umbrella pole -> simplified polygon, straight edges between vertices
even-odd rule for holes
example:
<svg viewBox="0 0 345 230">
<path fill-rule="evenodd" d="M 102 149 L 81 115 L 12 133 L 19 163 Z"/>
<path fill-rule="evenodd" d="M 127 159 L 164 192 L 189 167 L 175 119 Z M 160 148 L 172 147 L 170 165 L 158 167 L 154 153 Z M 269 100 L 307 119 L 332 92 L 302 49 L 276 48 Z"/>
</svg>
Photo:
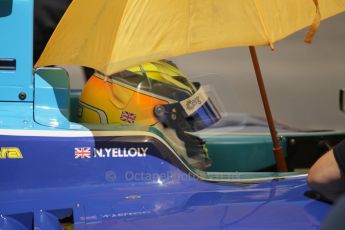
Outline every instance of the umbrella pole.
<svg viewBox="0 0 345 230">
<path fill-rule="evenodd" d="M 277 135 L 277 134 L 272 115 L 266 92 L 263 79 L 260 68 L 259 63 L 257 56 L 256 51 L 254 46 L 249 46 L 249 48 L 257 80 L 262 100 L 267 120 L 272 139 L 273 145 L 273 151 L 276 163 L 277 171 L 280 172 L 287 172 L 287 167 L 284 156 L 282 147 L 281 146 L 278 140 Z"/>
</svg>

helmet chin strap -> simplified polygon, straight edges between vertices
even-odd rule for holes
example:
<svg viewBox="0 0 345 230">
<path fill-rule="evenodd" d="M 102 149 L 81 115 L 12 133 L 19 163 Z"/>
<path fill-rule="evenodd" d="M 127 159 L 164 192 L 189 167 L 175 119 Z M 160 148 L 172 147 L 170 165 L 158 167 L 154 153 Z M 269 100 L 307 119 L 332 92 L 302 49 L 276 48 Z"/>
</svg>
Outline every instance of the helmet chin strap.
<svg viewBox="0 0 345 230">
<path fill-rule="evenodd" d="M 175 129 L 176 133 L 180 140 L 183 140 L 185 144 L 185 146 L 187 150 L 187 154 L 189 157 L 202 156 L 205 158 L 203 159 L 208 159 L 208 150 L 207 150 L 205 141 L 198 137 L 188 133 L 180 129 Z"/>
<path fill-rule="evenodd" d="M 200 170 L 203 170 L 208 167 L 212 164 L 211 160 L 208 157 L 208 151 L 203 141 L 199 138 L 200 142 L 198 142 L 193 147 L 192 143 L 196 141 L 191 139 L 197 138 L 195 135 L 194 138 L 190 135 L 187 139 L 181 141 L 181 135 L 178 136 L 176 130 L 170 127 L 165 127 L 162 123 L 158 123 L 154 125 L 155 128 L 164 133 L 165 138 L 177 153 L 181 156 L 192 166 Z M 192 140 L 189 144 L 185 142 L 190 140 Z M 184 136 L 189 133 L 185 133 Z"/>
<path fill-rule="evenodd" d="M 190 130 L 189 125 L 185 121 L 185 116 L 183 115 L 184 111 L 182 107 L 178 102 L 174 104 L 169 104 L 164 106 L 160 105 L 156 106 L 154 113 L 158 120 L 162 123 L 164 127 L 168 127 L 174 130 L 176 135 L 184 144 L 186 151 L 187 156 L 191 158 L 198 158 L 199 160 L 208 161 L 208 152 L 205 143 L 205 141 L 198 137 L 194 135 L 188 133 L 184 130 Z"/>
</svg>

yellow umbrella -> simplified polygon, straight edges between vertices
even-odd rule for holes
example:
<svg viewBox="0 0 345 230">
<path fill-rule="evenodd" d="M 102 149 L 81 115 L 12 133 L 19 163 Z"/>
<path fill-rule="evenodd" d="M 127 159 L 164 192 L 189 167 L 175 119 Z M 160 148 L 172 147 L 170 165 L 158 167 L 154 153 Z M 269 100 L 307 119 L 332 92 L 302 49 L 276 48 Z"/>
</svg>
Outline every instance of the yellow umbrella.
<svg viewBox="0 0 345 230">
<path fill-rule="evenodd" d="M 41 66 L 61 64 L 67 65 L 74 64 L 91 67 L 107 75 L 144 62 L 200 51 L 237 46 L 273 45 L 277 41 L 296 31 L 312 24 L 318 16 L 316 6 L 318 1 L 314 0 L 96 0 L 74 0 L 60 22 L 36 66 Z M 319 7 L 323 20 L 345 10 L 345 0 L 319 0 Z"/>
<path fill-rule="evenodd" d="M 51 65 L 79 65 L 94 68 L 106 75 L 112 74 L 141 63 L 180 55 L 194 52 L 238 46 L 249 46 L 272 137 L 278 171 L 286 171 L 286 167 L 281 146 L 278 141 L 254 46 L 259 45 L 269 45 L 272 49 L 275 42 L 311 24 L 311 28 L 305 39 L 309 43 L 321 20 L 345 11 L 345 0 L 96 0 L 74 0 L 70 6 L 57 27 L 35 67 Z"/>
</svg>

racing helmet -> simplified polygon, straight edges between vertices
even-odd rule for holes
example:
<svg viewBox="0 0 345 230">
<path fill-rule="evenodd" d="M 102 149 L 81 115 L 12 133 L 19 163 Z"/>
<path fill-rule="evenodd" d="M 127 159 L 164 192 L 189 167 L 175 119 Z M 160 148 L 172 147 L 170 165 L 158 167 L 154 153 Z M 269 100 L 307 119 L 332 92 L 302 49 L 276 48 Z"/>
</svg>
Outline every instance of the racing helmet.
<svg viewBox="0 0 345 230">
<path fill-rule="evenodd" d="M 97 72 L 87 81 L 80 97 L 79 116 L 81 122 L 87 123 L 132 124 L 153 126 L 159 123 L 164 127 L 174 129 L 179 139 L 185 143 L 188 155 L 197 155 L 201 152 L 205 155 L 205 149 L 204 142 L 199 138 L 188 133 L 200 130 L 210 126 L 220 119 L 220 114 L 200 84 L 191 82 L 172 62 L 163 60 L 154 62 L 146 63 L 129 68 L 124 71 L 107 76 Z"/>
</svg>

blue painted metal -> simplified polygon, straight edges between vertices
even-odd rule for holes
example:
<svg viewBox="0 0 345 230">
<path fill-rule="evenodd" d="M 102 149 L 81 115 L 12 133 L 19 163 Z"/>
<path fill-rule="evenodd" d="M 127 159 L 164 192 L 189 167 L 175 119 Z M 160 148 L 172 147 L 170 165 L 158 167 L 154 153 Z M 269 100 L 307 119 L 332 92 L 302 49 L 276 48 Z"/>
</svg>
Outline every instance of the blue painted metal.
<svg viewBox="0 0 345 230">
<path fill-rule="evenodd" d="M 61 230 L 61 225 L 58 218 L 53 214 L 49 212 L 41 210 L 40 211 L 36 211 L 34 214 L 35 214 L 34 220 L 35 218 L 35 229 L 40 229 Z"/>
<path fill-rule="evenodd" d="M 34 109 L 34 119 L 37 123 L 48 126 L 52 127 L 69 128 L 70 122 L 69 123 L 70 113 L 70 91 L 69 78 L 68 74 L 64 69 L 58 68 L 41 68 L 36 71 L 34 76 L 35 82 Z"/>
<path fill-rule="evenodd" d="M 33 104 L 31 103 L 13 102 L 0 102 L 0 128 L 5 129 L 11 129 L 15 128 L 24 129 L 31 129 L 35 127 L 36 125 L 34 121 L 33 120 Z"/>
<path fill-rule="evenodd" d="M 24 159 L 8 159 L 0 161 L 0 174 L 5 176 L 0 183 L 0 213 L 6 215 L 22 213 L 32 213 L 35 217 L 35 226 L 40 226 L 37 216 L 43 211 L 50 213 L 54 210 L 73 210 L 75 229 L 84 229 L 85 224 L 90 229 L 137 229 L 139 225 L 143 228 L 160 229 L 164 226 L 168 229 L 206 229 L 249 228 L 258 227 L 268 229 L 277 229 L 282 226 L 292 229 L 312 229 L 319 226 L 330 206 L 310 199 L 303 195 L 308 189 L 304 177 L 270 181 L 252 184 L 214 183 L 204 182 L 185 173 L 185 169 L 168 149 L 162 149 L 154 139 L 110 137 L 82 137 L 78 138 L 60 137 L 4 136 L 0 136 L 0 145 L 17 146 L 21 151 Z M 106 157 L 104 151 L 102 157 L 93 155 L 89 158 L 75 158 L 75 147 L 116 148 L 130 147 L 148 148 L 146 157 Z M 53 220 L 48 220 L 49 224 L 55 223 L 54 216 L 49 215 Z"/>
<path fill-rule="evenodd" d="M 33 0 L 22 0 L 18 1 L 14 0 L 2 0 L 0 3 L 0 29 L 1 33 L 0 40 L 0 59 L 16 59 L 16 70 L 0 70 L 0 101 L 23 101 L 27 102 L 33 100 L 33 83 L 32 79 L 33 53 L 33 4 Z M 22 92 L 26 94 L 26 98 L 23 100 L 19 100 L 19 94 Z"/>
<path fill-rule="evenodd" d="M 2 189 L 0 193 L 0 212 L 9 215 L 16 213 L 34 213 L 36 221 L 36 215 L 40 215 L 42 209 L 50 211 L 58 209 L 73 210 L 75 229 L 83 229 L 85 223 L 89 229 L 135 229 L 139 226 L 143 228 L 158 229 L 164 228 L 171 229 L 207 229 L 252 228 L 277 229 L 281 226 L 287 229 L 312 229 L 320 225 L 328 210 L 329 205 L 312 200 L 302 195 L 308 188 L 305 182 L 305 177 L 293 179 L 275 180 L 257 184 L 220 184 L 204 182 L 186 174 L 178 168 L 148 143 L 151 150 L 147 157 L 130 159 L 120 158 L 106 158 L 74 159 L 74 147 L 80 144 L 78 140 L 69 141 L 65 138 L 61 139 L 55 138 L 55 149 L 53 141 L 43 137 L 37 138 L 36 142 L 41 142 L 40 146 L 35 145 L 34 138 L 18 139 L 12 141 L 7 137 L 2 137 L 6 143 L 16 143 L 22 151 L 24 158 L 19 160 L 1 161 L 0 173 L 7 175 L 0 185 Z M 100 147 L 112 145 L 121 146 L 109 137 L 97 141 Z M 26 142 L 33 142 L 34 148 L 29 148 L 28 144 L 20 144 Z"/>
<path fill-rule="evenodd" d="M 5 230 L 27 230 L 28 228 L 28 226 L 24 226 L 21 222 L 12 217 L 7 216 L 3 215 L 1 215 L 0 218 L 0 229 Z"/>
</svg>

